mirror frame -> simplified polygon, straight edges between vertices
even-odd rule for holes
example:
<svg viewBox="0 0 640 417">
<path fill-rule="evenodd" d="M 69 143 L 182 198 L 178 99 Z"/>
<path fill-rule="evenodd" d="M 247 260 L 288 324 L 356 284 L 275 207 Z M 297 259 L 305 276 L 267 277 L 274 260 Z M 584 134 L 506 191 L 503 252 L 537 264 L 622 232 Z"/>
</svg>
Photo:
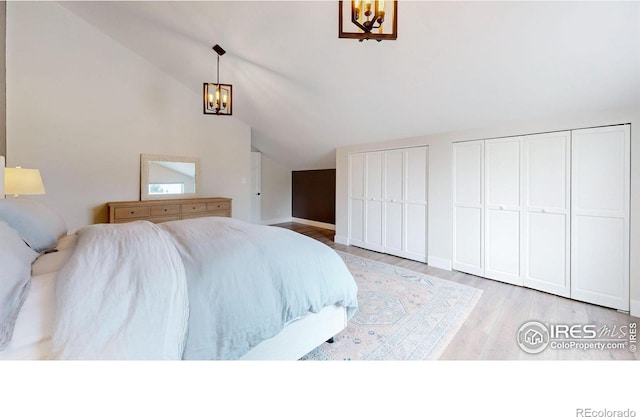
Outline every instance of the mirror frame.
<svg viewBox="0 0 640 417">
<path fill-rule="evenodd" d="M 153 154 L 140 154 L 140 201 L 151 200 L 193 198 L 198 197 L 201 189 L 200 174 L 200 159 L 196 157 L 191 157 Z M 195 187 L 196 193 L 175 194 L 149 195 L 149 162 L 152 161 L 174 162 L 195 163 Z"/>
</svg>

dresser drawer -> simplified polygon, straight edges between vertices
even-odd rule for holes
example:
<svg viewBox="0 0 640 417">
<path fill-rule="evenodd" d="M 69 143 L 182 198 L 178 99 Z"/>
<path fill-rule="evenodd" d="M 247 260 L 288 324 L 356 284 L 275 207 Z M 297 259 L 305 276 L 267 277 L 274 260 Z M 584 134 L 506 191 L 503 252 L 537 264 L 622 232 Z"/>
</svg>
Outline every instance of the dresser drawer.
<svg viewBox="0 0 640 417">
<path fill-rule="evenodd" d="M 208 211 L 229 210 L 231 206 L 231 202 L 213 202 L 211 203 L 207 203 L 207 209 Z"/>
<path fill-rule="evenodd" d="M 148 217 L 150 214 L 150 207 L 121 207 L 115 209 L 115 217 L 117 220 L 124 219 L 133 219 L 143 217 Z"/>
<path fill-rule="evenodd" d="M 181 205 L 181 211 L 183 214 L 196 213 L 206 212 L 207 208 L 207 204 L 205 203 L 195 203 L 191 204 L 185 204 Z"/>
<path fill-rule="evenodd" d="M 155 206 L 151 207 L 151 216 L 164 216 L 179 215 L 181 211 L 181 205 L 170 205 L 162 206 Z"/>
</svg>

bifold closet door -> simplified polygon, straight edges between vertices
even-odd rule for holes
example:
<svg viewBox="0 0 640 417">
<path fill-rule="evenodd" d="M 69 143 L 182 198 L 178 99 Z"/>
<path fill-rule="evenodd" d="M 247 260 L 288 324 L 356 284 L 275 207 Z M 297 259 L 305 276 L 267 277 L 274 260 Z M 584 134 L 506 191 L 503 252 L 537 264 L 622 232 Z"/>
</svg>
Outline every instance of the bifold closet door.
<svg viewBox="0 0 640 417">
<path fill-rule="evenodd" d="M 571 133 L 567 131 L 547 134 L 525 136 L 523 140 L 523 155 L 524 225 L 522 246 L 523 286 L 567 297 L 570 296 L 570 174 L 570 147 Z"/>
<path fill-rule="evenodd" d="M 428 147 L 417 147 L 385 151 L 383 155 L 384 162 L 383 213 L 384 218 L 383 229 L 383 252 L 397 256 L 423 262 L 427 262 L 427 221 Z"/>
<path fill-rule="evenodd" d="M 394 255 L 423 262 L 427 262 L 427 219 L 428 147 L 423 147 L 385 151 L 384 156 L 385 163 L 384 176 L 384 252 Z"/>
<path fill-rule="evenodd" d="M 453 143 L 453 258 L 452 267 L 456 270 L 484 277 L 484 199 L 484 141 Z"/>
<path fill-rule="evenodd" d="M 404 243 L 403 256 L 407 258 L 423 262 L 427 262 L 428 194 L 428 147 L 420 147 L 416 148 L 410 148 L 403 151 L 405 158 L 405 167 L 404 171 L 405 185 L 404 216 L 406 220 L 404 227 L 406 237 Z"/>
<path fill-rule="evenodd" d="M 522 209 L 521 198 L 521 138 L 485 140 L 485 277 L 516 285 L 523 285 L 520 265 L 521 247 L 521 213 Z"/>
<path fill-rule="evenodd" d="M 571 253 L 571 297 L 583 301 L 627 311 L 629 310 L 629 214 L 630 182 L 630 125 L 576 130 L 572 131 L 572 178 Z"/>
</svg>

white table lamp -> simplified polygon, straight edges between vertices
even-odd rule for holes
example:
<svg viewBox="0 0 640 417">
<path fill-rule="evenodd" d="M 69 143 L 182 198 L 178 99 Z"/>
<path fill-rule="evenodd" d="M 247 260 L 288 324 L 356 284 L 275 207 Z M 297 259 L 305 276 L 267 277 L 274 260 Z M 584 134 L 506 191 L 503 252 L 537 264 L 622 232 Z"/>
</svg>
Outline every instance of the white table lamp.
<svg viewBox="0 0 640 417">
<path fill-rule="evenodd" d="M 38 169 L 27 169 L 19 167 L 13 168 L 5 168 L 5 177 L 4 181 L 5 189 L 4 193 L 7 195 L 13 194 L 14 198 L 20 195 L 25 195 L 46 194 L 40 173 Z"/>
</svg>

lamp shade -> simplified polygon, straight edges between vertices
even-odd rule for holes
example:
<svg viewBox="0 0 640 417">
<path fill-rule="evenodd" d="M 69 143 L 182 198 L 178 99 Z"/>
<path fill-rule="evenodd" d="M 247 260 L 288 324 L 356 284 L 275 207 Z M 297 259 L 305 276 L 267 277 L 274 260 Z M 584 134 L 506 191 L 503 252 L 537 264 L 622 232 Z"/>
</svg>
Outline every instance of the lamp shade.
<svg viewBox="0 0 640 417">
<path fill-rule="evenodd" d="M 44 186 L 38 169 L 27 169 L 19 167 L 14 168 L 5 168 L 5 194 L 21 195 L 34 194 L 45 194 Z"/>
</svg>

